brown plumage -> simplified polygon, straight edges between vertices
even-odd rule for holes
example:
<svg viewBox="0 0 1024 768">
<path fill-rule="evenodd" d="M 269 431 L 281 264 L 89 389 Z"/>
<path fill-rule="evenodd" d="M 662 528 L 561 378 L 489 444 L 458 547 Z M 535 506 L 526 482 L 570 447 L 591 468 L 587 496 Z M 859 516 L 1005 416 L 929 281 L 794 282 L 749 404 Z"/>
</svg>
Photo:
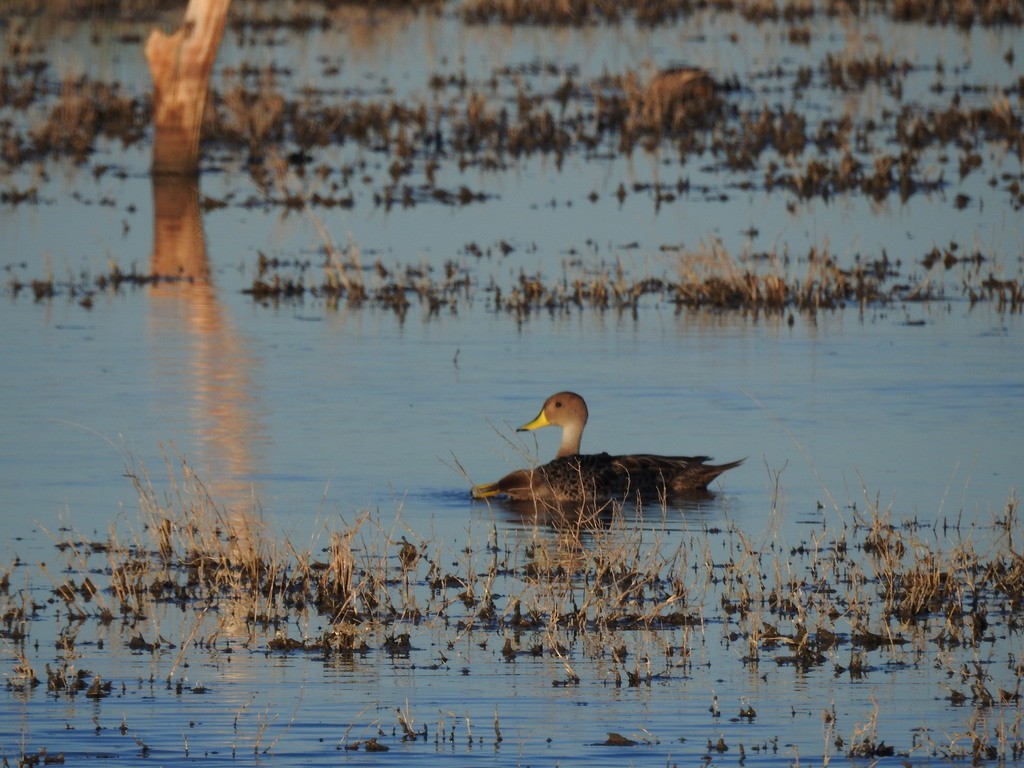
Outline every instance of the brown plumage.
<svg viewBox="0 0 1024 768">
<path fill-rule="evenodd" d="M 562 427 L 562 439 L 555 460 L 536 468 L 514 471 L 496 482 L 474 486 L 471 492 L 474 498 L 504 496 L 514 500 L 557 501 L 599 501 L 613 500 L 659 502 L 690 492 L 704 490 L 718 475 L 740 464 L 742 460 L 719 465 L 710 465 L 708 456 L 666 456 L 643 454 L 613 456 L 606 453 L 581 455 L 580 447 L 583 430 L 588 418 L 587 406 L 582 397 L 572 392 L 560 392 L 548 398 L 538 416 L 516 431 L 534 430 L 549 425 Z"/>
</svg>

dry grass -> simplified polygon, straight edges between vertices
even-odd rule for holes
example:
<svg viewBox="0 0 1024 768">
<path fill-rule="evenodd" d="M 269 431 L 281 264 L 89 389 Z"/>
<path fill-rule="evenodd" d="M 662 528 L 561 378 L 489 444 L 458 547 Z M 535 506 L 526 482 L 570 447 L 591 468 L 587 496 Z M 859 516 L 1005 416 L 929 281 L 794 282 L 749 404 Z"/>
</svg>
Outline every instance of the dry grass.
<svg viewBox="0 0 1024 768">
<path fill-rule="evenodd" d="M 562 316 L 584 311 L 638 314 L 642 309 L 668 304 L 676 309 L 810 315 L 851 306 L 862 309 L 902 301 L 933 301 L 953 298 L 947 291 L 953 284 L 971 304 L 990 303 L 1000 312 L 1016 313 L 1024 310 L 1024 280 L 994 276 L 1003 268 L 977 250 L 962 254 L 958 243 L 933 248 L 922 256 L 923 273 L 908 275 L 883 252 L 873 259 L 859 254 L 843 260 L 853 264 L 845 267 L 826 244 L 800 256 L 781 251 L 732 254 L 716 240 L 690 248 L 664 246 L 660 260 L 675 265 L 674 272 L 633 274 L 621 255 L 610 261 L 584 257 L 565 260 L 559 277 L 521 271 L 508 284 L 484 283 L 471 262 L 449 258 L 440 268 L 424 263 L 402 265 L 364 264 L 357 244 L 351 238 L 340 248 L 310 201 L 317 195 L 278 157 L 266 182 L 279 196 L 289 199 L 307 216 L 320 241 L 320 260 L 273 259 L 260 254 L 251 283 L 242 291 L 258 302 L 269 305 L 320 298 L 329 309 L 385 308 L 403 319 L 417 306 L 425 319 L 473 305 L 482 291 L 487 309 L 521 323 L 536 315 Z M 51 272 L 40 278 L 20 278 L 12 267 L 8 283 L 12 297 L 30 291 L 36 301 L 48 301 L 64 295 L 90 309 L 94 294 L 185 279 L 178 275 L 149 274 L 111 264 L 109 272 L 92 278 L 82 273 L 59 281 Z M 473 243 L 466 245 L 466 255 L 480 255 L 481 247 Z M 495 247 L 503 251 L 513 248 L 501 242 Z"/>
<path fill-rule="evenodd" d="M 629 69 L 582 81 L 572 68 L 554 69 L 560 83 L 537 93 L 528 87 L 523 71 L 505 67 L 478 82 L 467 82 L 464 73 L 433 73 L 426 93 L 400 102 L 387 95 L 322 93 L 293 83 L 287 70 L 270 65 L 243 65 L 223 71 L 211 94 L 203 138 L 219 157 L 237 158 L 266 197 L 249 203 L 292 207 L 295 199 L 275 196 L 265 183 L 270 158 L 283 156 L 299 173 L 320 175 L 331 182 L 308 203 L 325 207 L 352 207 L 359 196 L 352 179 L 373 182 L 372 204 L 386 209 L 427 204 L 462 206 L 487 201 L 487 195 L 463 185 L 448 189 L 435 184 L 442 161 L 460 169 L 510 170 L 528 156 L 550 156 L 560 165 L 568 155 L 627 154 L 640 147 L 649 152 L 676 152 L 682 165 L 691 157 L 737 173 L 742 183 L 790 190 L 799 199 L 862 194 L 878 201 L 945 189 L 951 174 L 932 173 L 932 149 L 960 161 L 961 177 L 981 162 L 985 147 L 1017 146 L 1022 125 L 1008 96 L 994 95 L 992 106 L 904 107 L 881 122 L 842 116 L 813 121 L 807 112 L 774 106 L 773 94 L 742 110 L 731 96 L 740 84 L 716 80 L 714 74 L 691 66 L 675 66 L 645 74 Z M 126 146 L 147 136 L 151 110 L 145 98 L 123 93 L 121 85 L 80 78 L 60 78 L 41 57 L 31 55 L 36 43 L 22 25 L 12 25 L 7 46 L 17 66 L 0 72 L 0 105 L 33 117 L 13 122 L 0 137 L 0 158 L 8 168 L 67 155 L 83 163 L 103 138 L 119 138 Z M 535 23 L 584 23 L 633 15 L 658 20 L 694 10 L 689 1 L 627 4 L 581 0 L 478 0 L 462 8 L 463 18 Z M 859 93 L 881 81 L 897 98 L 912 67 L 891 53 L 865 53 L 857 48 L 841 55 L 830 54 L 798 77 L 797 89 L 816 76 L 825 86 Z M 821 10 L 804 0 L 727 2 L 723 10 L 755 21 L 770 17 L 803 24 Z M 317 154 L 325 148 L 346 144 L 359 146 L 354 159 L 339 168 Z M 658 186 L 649 197 L 657 208 L 680 198 L 680 190 Z M 33 201 L 31 189 L 3 192 L 11 202 Z M 1019 202 L 1020 184 L 1009 180 L 1005 187 L 1011 205 Z M 275 14 L 267 26 L 287 28 L 288 16 Z M 238 24 L 257 23 L 241 14 Z M 324 72 L 329 83 L 338 73 Z M 381 152 L 390 160 L 376 163 Z M 894 130 L 899 146 L 889 140 Z"/>
<path fill-rule="evenodd" d="M 185 459 L 167 461 L 168 487 L 158 492 L 143 467 L 127 467 L 139 499 L 140 524 L 91 542 L 68 532 L 55 540 L 64 565 L 37 571 L 46 577 L 63 621 L 55 656 L 45 663 L 45 683 L 54 696 L 110 696 L 110 683 L 88 672 L 77 636 L 89 622 L 120 631 L 130 649 L 169 652 L 174 658 L 166 683 L 180 688 L 195 684 L 176 677 L 196 651 L 230 639 L 278 653 L 316 652 L 325 657 L 362 657 L 375 649 L 397 658 L 417 653 L 412 637 L 422 626 L 447 639 L 432 664 L 446 668 L 448 653 L 469 643 L 493 642 L 506 662 L 546 657 L 557 666 L 552 686 L 581 686 L 587 676 L 616 687 L 641 687 L 689 675 L 710 633 L 735 650 L 738 662 L 754 674 L 765 662 L 807 670 L 833 665 L 836 675 L 867 676 L 871 654 L 899 656 L 909 647 L 935 646 L 937 664 L 948 666 L 948 684 L 941 693 L 971 707 L 964 731 L 940 743 L 930 734 L 928 748 L 945 756 L 1017 757 L 1024 743 L 1017 705 L 1024 665 L 1011 663 L 1011 685 L 989 664 L 965 664 L 958 650 L 976 654 L 1016 619 L 1000 605 L 1024 605 L 1024 557 L 1016 550 L 1021 534 L 1015 497 L 994 520 L 987 552 L 977 551 L 974 530 L 924 528 L 910 521 L 899 522 L 869 496 L 850 524 L 816 532 L 796 547 L 782 543 L 773 524 L 757 539 L 737 527 L 671 533 L 649 523 L 641 525 L 622 508 L 545 520 L 528 535 L 503 544 L 495 527 L 484 543 L 471 539 L 455 554 L 441 542 L 420 538 L 398 515 L 389 526 L 367 511 L 324 532 L 325 544 L 319 552 L 276 539 L 253 511 L 221 508 Z M 37 653 L 30 646 L 39 608 L 5 578 L 0 592 L 10 663 L 6 677 L 12 693 L 43 684 Z M 833 746 L 854 758 L 890 755 L 893 734 L 876 707 L 852 727 L 837 721 L 834 711 L 825 718 L 826 755 Z M 246 743 L 262 754 L 276 743 L 267 713 L 249 713 L 239 710 L 250 724 Z M 406 740 L 426 740 L 426 731 L 408 705 L 397 712 L 396 727 Z M 384 744 L 363 737 L 347 743 L 350 748 L 378 749 Z M 294 628 L 326 622 L 326 631 L 294 635 Z M 183 618 L 175 621 L 162 606 L 180 606 Z M 758 715 L 748 701 L 739 715 L 752 720 Z M 457 719 L 443 720 L 442 732 L 454 732 Z M 501 739 L 496 712 L 495 739 Z"/>
<path fill-rule="evenodd" d="M 923 301 L 949 299 L 940 282 L 928 274 L 909 283 L 883 253 L 875 260 L 857 258 L 851 268 L 843 267 L 827 248 L 813 249 L 800 260 L 783 251 L 735 256 L 715 242 L 678 250 L 676 275 L 631 276 L 621 261 L 593 266 L 574 261 L 565 263 L 562 276 L 551 280 L 545 274 L 521 271 L 510 285 L 488 284 L 484 289 L 489 296 L 488 308 L 521 323 L 538 314 L 559 316 L 585 310 L 636 314 L 643 308 L 668 303 L 678 309 L 779 313 L 790 311 L 809 314 L 847 307 L 885 306 L 898 301 Z M 343 301 L 347 307 L 367 306 L 390 309 L 404 318 L 414 298 L 429 318 L 443 309 L 455 314 L 461 305 L 471 301 L 477 289 L 469 268 L 451 260 L 439 277 L 432 268 L 420 265 L 391 270 L 378 263 L 374 267 L 376 286 L 362 277 L 368 271 L 359 263 L 357 247 L 351 243 L 341 252 L 330 246 L 329 235 L 322 231 L 326 245 L 325 279 L 318 284 L 308 282 L 304 276 L 311 265 L 264 260 L 260 264 L 259 273 L 246 292 L 265 304 L 324 297 L 333 305 Z M 1024 307 L 1024 283 L 1018 280 L 998 281 L 966 261 L 962 263 L 963 293 L 973 302 L 993 302 L 999 312 L 1020 312 Z M 796 274 L 801 263 L 805 272 Z"/>
</svg>

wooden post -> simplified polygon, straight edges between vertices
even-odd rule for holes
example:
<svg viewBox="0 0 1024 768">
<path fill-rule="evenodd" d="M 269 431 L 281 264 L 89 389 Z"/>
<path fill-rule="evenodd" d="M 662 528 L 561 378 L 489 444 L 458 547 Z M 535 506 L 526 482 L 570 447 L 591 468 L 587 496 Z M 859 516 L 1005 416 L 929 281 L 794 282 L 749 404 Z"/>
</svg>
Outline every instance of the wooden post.
<svg viewBox="0 0 1024 768">
<path fill-rule="evenodd" d="M 153 175 L 197 175 L 198 169 L 199 141 L 209 79 L 224 30 L 230 0 L 189 0 L 182 26 L 171 36 L 157 30 L 152 31 L 144 48 L 154 85 L 154 147 L 152 169 Z"/>
</svg>

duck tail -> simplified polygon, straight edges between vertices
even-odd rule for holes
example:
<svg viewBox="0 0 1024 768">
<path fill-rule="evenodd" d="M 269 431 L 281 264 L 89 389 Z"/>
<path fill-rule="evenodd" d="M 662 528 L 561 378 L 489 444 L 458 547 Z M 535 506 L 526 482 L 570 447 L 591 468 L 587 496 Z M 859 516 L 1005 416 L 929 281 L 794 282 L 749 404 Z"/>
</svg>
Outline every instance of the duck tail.
<svg viewBox="0 0 1024 768">
<path fill-rule="evenodd" d="M 722 464 L 714 465 L 706 465 L 702 468 L 705 472 L 702 478 L 703 488 L 704 488 L 720 475 L 733 468 L 740 466 L 747 458 L 743 458 L 738 460 Z"/>
</svg>

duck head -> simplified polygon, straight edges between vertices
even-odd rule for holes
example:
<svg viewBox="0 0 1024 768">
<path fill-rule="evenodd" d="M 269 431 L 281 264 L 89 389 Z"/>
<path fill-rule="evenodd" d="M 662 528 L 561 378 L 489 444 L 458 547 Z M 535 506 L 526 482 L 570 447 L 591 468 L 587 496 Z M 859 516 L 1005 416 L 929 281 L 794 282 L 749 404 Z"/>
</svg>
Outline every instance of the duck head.
<svg viewBox="0 0 1024 768">
<path fill-rule="evenodd" d="M 548 426 L 562 427 L 562 440 L 555 458 L 579 454 L 582 434 L 588 418 L 588 409 L 582 397 L 574 392 L 564 391 L 548 397 L 536 418 L 518 428 L 516 432 L 529 431 Z"/>
</svg>

